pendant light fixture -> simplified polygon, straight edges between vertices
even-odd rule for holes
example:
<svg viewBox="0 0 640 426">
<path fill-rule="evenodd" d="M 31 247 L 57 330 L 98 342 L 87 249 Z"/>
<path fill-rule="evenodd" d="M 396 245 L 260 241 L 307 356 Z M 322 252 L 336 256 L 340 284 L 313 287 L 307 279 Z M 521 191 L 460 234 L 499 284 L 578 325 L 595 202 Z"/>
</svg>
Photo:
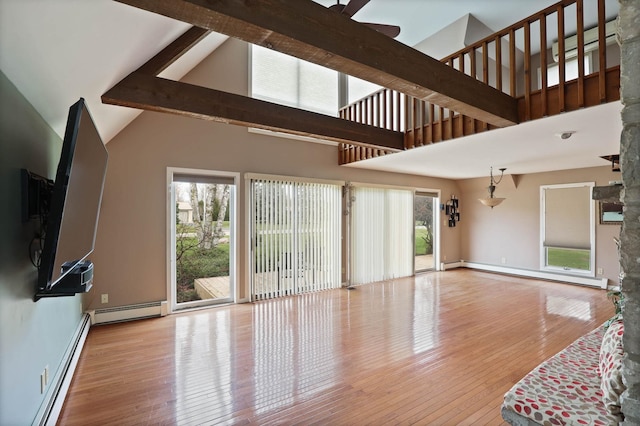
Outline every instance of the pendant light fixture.
<svg viewBox="0 0 640 426">
<path fill-rule="evenodd" d="M 488 206 L 492 208 L 502 203 L 506 198 L 498 198 L 494 196 L 495 188 L 496 190 L 496 185 L 500 183 L 503 177 L 506 168 L 500 168 L 501 175 L 499 179 L 494 179 L 493 174 L 493 169 L 491 166 L 490 171 L 490 185 L 488 188 L 489 194 L 489 198 L 480 198 L 479 200 L 483 205 Z"/>
</svg>

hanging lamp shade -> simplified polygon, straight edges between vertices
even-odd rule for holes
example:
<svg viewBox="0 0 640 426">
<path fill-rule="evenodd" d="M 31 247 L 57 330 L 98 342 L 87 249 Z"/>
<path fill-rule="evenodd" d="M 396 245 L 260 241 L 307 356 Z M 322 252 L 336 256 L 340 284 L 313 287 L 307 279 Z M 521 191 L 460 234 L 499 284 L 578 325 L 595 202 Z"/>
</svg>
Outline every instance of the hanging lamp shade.
<svg viewBox="0 0 640 426">
<path fill-rule="evenodd" d="M 492 170 L 493 170 L 491 166 L 490 173 L 490 186 L 487 188 L 489 193 L 489 197 L 485 198 L 479 198 L 479 201 L 484 205 L 492 208 L 502 203 L 506 198 L 499 198 L 494 196 L 495 189 L 497 184 L 502 180 L 506 168 L 500 168 L 501 174 L 499 179 L 494 180 Z"/>
<path fill-rule="evenodd" d="M 505 199 L 506 198 L 489 197 L 491 198 L 480 198 L 479 201 L 484 205 L 492 208 L 502 203 Z"/>
</svg>

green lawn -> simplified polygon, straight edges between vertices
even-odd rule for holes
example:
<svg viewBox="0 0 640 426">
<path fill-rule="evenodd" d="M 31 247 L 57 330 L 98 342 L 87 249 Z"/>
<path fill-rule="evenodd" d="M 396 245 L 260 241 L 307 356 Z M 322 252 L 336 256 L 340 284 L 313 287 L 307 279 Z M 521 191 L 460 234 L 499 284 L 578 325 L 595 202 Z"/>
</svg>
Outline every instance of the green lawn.
<svg viewBox="0 0 640 426">
<path fill-rule="evenodd" d="M 569 268 L 583 270 L 590 270 L 590 251 L 588 250 L 567 249 L 559 248 L 552 248 L 550 246 L 547 250 L 547 262 L 548 266 L 566 267 Z"/>
<path fill-rule="evenodd" d="M 432 248 L 428 254 L 427 252 L 426 242 L 423 237 L 427 235 L 427 228 L 415 228 L 415 255 L 419 255 L 432 254 Z"/>
</svg>

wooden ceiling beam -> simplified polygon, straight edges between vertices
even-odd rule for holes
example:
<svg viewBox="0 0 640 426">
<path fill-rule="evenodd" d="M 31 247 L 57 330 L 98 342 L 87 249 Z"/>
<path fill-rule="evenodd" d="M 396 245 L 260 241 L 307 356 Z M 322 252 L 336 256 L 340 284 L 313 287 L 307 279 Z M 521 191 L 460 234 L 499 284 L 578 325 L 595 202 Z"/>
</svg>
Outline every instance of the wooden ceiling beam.
<svg viewBox="0 0 640 426">
<path fill-rule="evenodd" d="M 161 78 L 135 71 L 102 96 L 103 103 L 159 112 L 168 113 L 195 118 L 318 138 L 322 139 L 396 151 L 404 150 L 403 133 L 388 130 L 311 112 L 225 92 Z"/>
<path fill-rule="evenodd" d="M 204 38 L 212 31 L 205 29 L 193 26 L 188 30 L 139 68 L 137 72 L 156 76 L 172 64 L 183 55 Z"/>
<path fill-rule="evenodd" d="M 262 0 L 258 1 L 204 0 L 115 0 L 140 8 L 291 55 L 380 85 L 453 110 L 499 127 L 509 126 L 518 123 L 517 103 L 514 98 L 413 49 L 309 0 Z"/>
</svg>

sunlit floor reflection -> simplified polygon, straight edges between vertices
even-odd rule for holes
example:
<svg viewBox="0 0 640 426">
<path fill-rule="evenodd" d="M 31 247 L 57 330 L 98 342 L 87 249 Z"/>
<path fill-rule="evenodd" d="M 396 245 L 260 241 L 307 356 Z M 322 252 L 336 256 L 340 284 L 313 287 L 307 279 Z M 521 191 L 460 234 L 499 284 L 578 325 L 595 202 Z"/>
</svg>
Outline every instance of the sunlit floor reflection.
<svg viewBox="0 0 640 426">
<path fill-rule="evenodd" d="M 589 321 L 593 319 L 594 315 L 591 304 L 589 301 L 565 297 L 550 295 L 546 295 L 546 311 L 548 314 L 559 315 L 564 317 L 573 318 L 585 321 Z"/>
</svg>

